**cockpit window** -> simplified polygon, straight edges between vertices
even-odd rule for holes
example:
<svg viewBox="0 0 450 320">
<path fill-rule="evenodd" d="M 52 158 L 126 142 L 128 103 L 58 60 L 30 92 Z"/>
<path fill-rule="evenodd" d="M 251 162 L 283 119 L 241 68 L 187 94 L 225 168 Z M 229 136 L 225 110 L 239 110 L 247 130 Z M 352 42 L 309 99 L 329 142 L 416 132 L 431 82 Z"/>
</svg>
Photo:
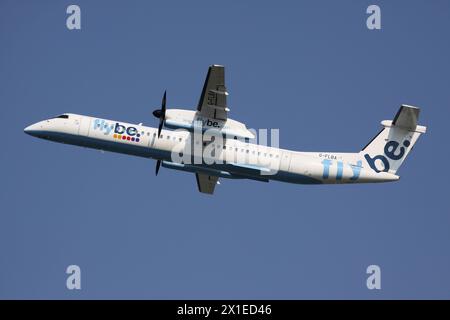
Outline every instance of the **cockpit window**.
<svg viewBox="0 0 450 320">
<path fill-rule="evenodd" d="M 60 115 L 53 118 L 57 118 L 68 119 L 69 117 L 69 116 L 65 114 L 62 115 Z"/>
</svg>

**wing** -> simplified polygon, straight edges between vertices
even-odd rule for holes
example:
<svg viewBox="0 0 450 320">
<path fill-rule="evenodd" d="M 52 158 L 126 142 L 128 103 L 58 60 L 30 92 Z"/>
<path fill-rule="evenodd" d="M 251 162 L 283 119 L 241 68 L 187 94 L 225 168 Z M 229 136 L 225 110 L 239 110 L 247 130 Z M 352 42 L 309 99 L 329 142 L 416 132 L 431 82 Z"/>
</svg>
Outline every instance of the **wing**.
<svg viewBox="0 0 450 320">
<path fill-rule="evenodd" d="M 210 176 L 206 174 L 200 173 L 196 173 L 196 177 L 198 188 L 199 191 L 203 193 L 209 194 L 213 194 L 214 190 L 219 178 L 216 176 Z"/>
<path fill-rule="evenodd" d="M 197 109 L 200 113 L 204 117 L 226 121 L 228 111 L 226 97 L 228 94 L 226 90 L 225 83 L 224 67 L 219 65 L 211 65 L 209 68 Z"/>
</svg>

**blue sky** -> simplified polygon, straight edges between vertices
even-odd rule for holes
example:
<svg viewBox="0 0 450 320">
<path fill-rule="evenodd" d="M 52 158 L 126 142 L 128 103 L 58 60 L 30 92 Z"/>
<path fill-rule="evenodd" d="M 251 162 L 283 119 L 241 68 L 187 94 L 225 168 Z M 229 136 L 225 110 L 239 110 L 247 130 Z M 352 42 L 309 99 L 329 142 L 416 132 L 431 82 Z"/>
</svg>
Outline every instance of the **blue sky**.
<svg viewBox="0 0 450 320">
<path fill-rule="evenodd" d="M 1 1 L 0 6 L 0 111 L 2 126 L 0 217 L 0 298 L 43 298 L 208 299 L 225 298 L 310 299 L 450 298 L 450 213 L 448 207 L 448 140 L 450 64 L 450 6 L 448 1 L 275 1 L 77 1 Z M 53 143 L 24 135 L 23 127 L 64 111 L 156 126 L 157 122 L 150 113 L 159 106 L 164 89 L 168 90 L 168 107 L 195 108 L 209 64 L 225 64 L 231 118 L 244 122 L 251 128 L 279 128 L 281 148 L 310 151 L 358 151 L 379 131 L 381 120 L 392 119 L 402 102 L 422 107 L 420 123 L 429 127 L 398 173 L 402 177 L 398 183 L 365 185 L 315 186 L 223 180 L 213 197 L 198 193 L 194 175 L 163 169 L 154 177 L 154 161 Z M 82 30 L 70 31 L 66 28 L 66 7 L 74 2 L 81 7 Z M 66 266 L 73 264 L 81 266 L 82 290 L 66 290 Z M 366 28 L 366 9 L 371 3 L 380 5 L 382 30 L 371 31 Z M 381 267 L 382 290 L 366 289 L 366 268 L 373 263 Z"/>
</svg>

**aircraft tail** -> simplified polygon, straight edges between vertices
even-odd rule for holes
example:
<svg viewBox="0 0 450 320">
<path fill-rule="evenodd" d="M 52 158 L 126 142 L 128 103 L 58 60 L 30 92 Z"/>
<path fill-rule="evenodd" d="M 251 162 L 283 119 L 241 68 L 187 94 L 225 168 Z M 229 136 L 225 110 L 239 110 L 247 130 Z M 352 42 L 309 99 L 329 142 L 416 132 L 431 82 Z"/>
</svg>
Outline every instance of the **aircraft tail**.
<svg viewBox="0 0 450 320">
<path fill-rule="evenodd" d="M 375 172 L 387 172 L 395 174 L 411 150 L 421 134 L 426 132 L 426 127 L 417 125 L 420 109 L 416 107 L 407 105 L 402 105 L 393 120 L 385 120 L 381 122 L 383 129 L 361 150 L 360 155 Z"/>
</svg>

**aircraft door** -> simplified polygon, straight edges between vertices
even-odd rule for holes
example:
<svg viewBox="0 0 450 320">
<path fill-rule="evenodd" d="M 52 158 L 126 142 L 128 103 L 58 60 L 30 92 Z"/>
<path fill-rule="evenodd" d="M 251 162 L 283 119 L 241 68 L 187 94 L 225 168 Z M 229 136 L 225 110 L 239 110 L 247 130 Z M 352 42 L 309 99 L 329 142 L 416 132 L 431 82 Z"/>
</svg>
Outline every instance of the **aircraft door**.
<svg viewBox="0 0 450 320">
<path fill-rule="evenodd" d="M 280 171 L 288 172 L 289 170 L 290 163 L 291 159 L 291 154 L 288 152 L 282 152 L 281 157 L 280 167 Z"/>
<path fill-rule="evenodd" d="M 79 131 L 79 135 L 86 136 L 88 136 L 90 126 L 91 122 L 91 118 L 87 117 L 81 117 L 80 120 Z"/>
</svg>

